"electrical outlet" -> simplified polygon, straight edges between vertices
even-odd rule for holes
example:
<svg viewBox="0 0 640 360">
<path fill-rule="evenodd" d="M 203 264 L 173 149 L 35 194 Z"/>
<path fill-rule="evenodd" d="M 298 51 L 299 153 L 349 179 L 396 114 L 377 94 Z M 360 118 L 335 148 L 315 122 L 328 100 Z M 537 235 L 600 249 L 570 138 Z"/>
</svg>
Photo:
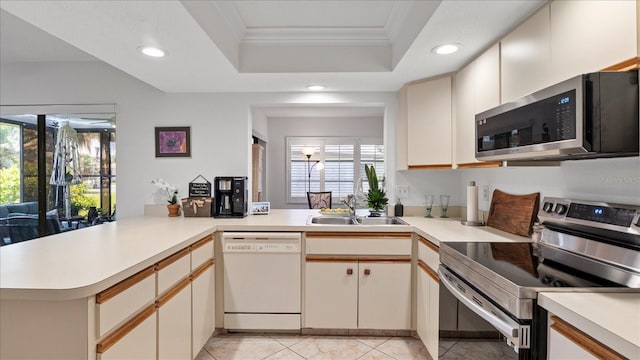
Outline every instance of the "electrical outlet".
<svg viewBox="0 0 640 360">
<path fill-rule="evenodd" d="M 398 197 L 402 198 L 406 198 L 409 196 L 408 193 L 408 185 L 397 185 L 396 188 L 396 192 Z"/>
<path fill-rule="evenodd" d="M 482 185 L 482 199 L 486 201 L 490 200 L 489 199 L 489 187 L 488 185 L 484 185 L 483 187 Z"/>
</svg>

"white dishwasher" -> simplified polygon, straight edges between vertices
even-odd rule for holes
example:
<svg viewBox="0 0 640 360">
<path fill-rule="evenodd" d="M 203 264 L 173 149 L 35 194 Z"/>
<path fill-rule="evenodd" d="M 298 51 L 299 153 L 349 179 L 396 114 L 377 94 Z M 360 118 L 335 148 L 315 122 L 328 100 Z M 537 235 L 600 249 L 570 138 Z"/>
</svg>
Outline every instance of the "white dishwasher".
<svg viewBox="0 0 640 360">
<path fill-rule="evenodd" d="M 299 330 L 301 325 L 301 233 L 224 232 L 222 239 L 224 274 L 224 328 L 231 330 Z"/>
</svg>

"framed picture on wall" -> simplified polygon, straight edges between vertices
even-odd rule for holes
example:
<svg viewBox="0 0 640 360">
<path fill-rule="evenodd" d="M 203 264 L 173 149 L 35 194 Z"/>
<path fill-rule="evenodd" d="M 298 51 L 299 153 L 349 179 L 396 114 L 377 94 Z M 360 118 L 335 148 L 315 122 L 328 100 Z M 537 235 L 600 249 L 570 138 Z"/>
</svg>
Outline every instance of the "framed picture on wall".
<svg viewBox="0 0 640 360">
<path fill-rule="evenodd" d="M 191 157 L 190 131 L 190 127 L 155 127 L 155 157 Z"/>
</svg>

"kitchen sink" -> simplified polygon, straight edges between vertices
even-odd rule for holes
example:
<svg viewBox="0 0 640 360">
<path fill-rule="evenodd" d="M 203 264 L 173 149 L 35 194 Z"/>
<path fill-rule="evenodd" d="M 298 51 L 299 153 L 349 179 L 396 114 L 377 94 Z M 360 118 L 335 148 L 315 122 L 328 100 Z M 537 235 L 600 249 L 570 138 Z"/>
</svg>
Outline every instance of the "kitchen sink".
<svg viewBox="0 0 640 360">
<path fill-rule="evenodd" d="M 307 224 L 341 225 L 409 225 L 401 219 L 394 217 L 358 217 L 355 221 L 351 217 L 341 216 L 310 216 Z"/>
<path fill-rule="evenodd" d="M 358 217 L 357 220 L 359 224 L 366 225 L 408 225 L 407 223 L 400 219 L 396 217 Z"/>
<path fill-rule="evenodd" d="M 308 224 L 316 224 L 337 225 L 357 225 L 353 218 L 348 217 L 336 216 L 319 216 L 317 217 L 310 217 Z"/>
</svg>

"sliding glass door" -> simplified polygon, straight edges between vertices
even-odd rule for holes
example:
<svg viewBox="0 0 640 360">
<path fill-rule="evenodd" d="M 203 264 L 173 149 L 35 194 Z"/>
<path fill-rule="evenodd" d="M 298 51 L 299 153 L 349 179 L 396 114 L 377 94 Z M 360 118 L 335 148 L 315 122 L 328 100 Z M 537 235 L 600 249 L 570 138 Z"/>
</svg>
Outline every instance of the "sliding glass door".
<svg viewBox="0 0 640 360">
<path fill-rule="evenodd" d="M 50 114 L 0 115 L 0 246 L 19 242 L 42 236 L 75 229 L 96 224 L 96 219 L 112 220 L 115 208 L 115 117 L 113 113 L 101 114 Z"/>
</svg>

